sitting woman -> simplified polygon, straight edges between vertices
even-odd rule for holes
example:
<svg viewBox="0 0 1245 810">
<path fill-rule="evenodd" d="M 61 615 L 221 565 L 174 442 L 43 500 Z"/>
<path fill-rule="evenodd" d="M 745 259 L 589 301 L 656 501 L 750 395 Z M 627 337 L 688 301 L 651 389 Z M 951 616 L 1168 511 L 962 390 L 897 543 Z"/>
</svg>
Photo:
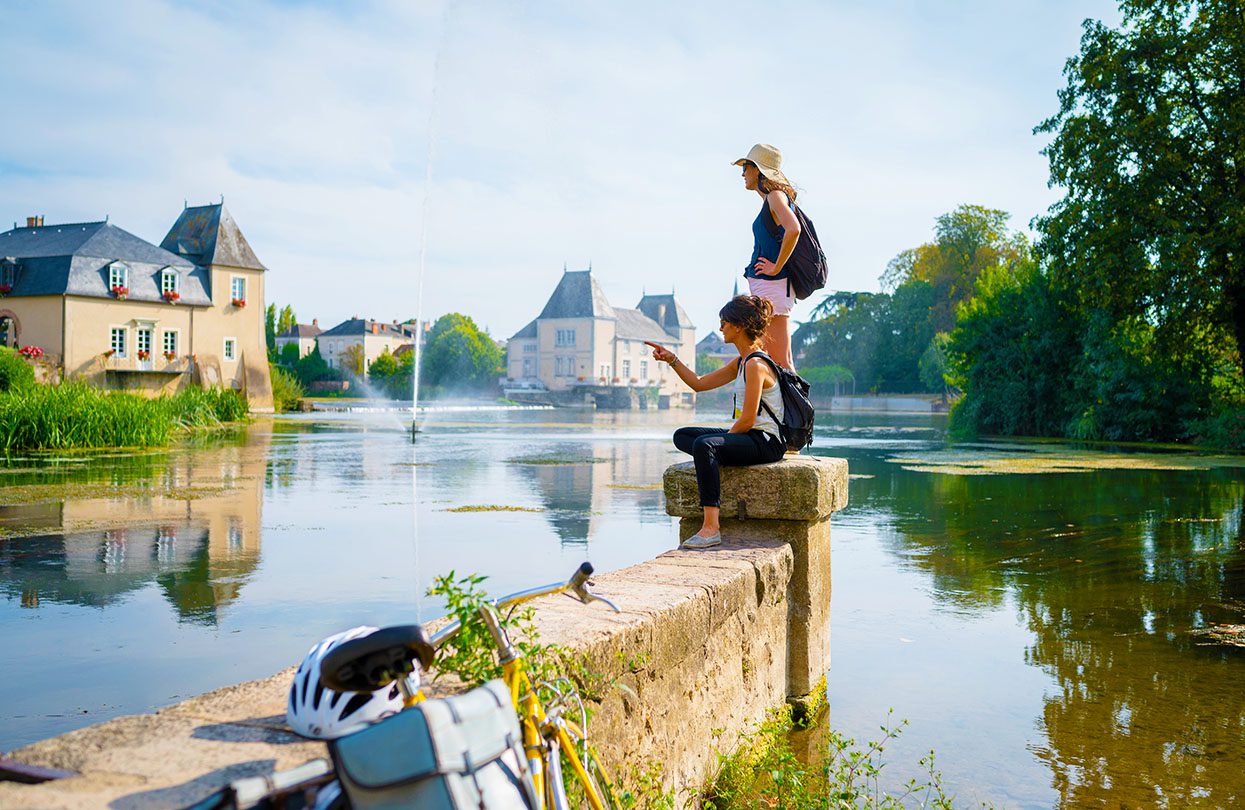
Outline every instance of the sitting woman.
<svg viewBox="0 0 1245 810">
<path fill-rule="evenodd" d="M 760 348 L 773 312 L 772 302 L 761 297 L 740 295 L 733 298 L 720 311 L 720 328 L 725 341 L 735 346 L 741 356 L 705 376 L 698 375 L 670 351 L 650 342 L 655 360 L 668 363 L 681 379 L 695 391 L 700 392 L 718 388 L 735 381 L 734 423 L 729 429 L 701 427 L 681 427 L 674 435 L 675 446 L 694 457 L 700 503 L 704 511 L 703 525 L 699 532 L 682 545 L 686 548 L 706 548 L 720 544 L 720 465 L 739 466 L 775 462 L 783 457 L 786 449 L 778 424 L 783 418 L 783 403 L 775 372 L 764 359 L 756 357 L 743 361 Z"/>
</svg>

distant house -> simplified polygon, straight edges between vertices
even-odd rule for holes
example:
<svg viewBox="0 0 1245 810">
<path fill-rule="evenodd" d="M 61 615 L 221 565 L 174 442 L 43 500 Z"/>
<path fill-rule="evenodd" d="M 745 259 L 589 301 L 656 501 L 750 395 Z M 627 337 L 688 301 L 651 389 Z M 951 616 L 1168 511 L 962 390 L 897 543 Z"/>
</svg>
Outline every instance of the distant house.
<svg viewBox="0 0 1245 810">
<path fill-rule="evenodd" d="M 263 323 L 265 269 L 227 210 L 219 204 L 185 208 L 158 247 L 106 221 L 45 225 L 42 217 L 28 217 L 27 226 L 0 233 L 0 339 L 9 346 L 39 346 L 64 378 L 87 378 L 105 386 L 151 393 L 174 391 L 190 384 L 228 387 L 244 392 L 253 410 L 271 411 L 272 401 Z"/>
<path fill-rule="evenodd" d="M 726 362 L 739 358 L 739 353 L 735 346 L 725 342 L 720 333 L 715 331 L 709 333 L 696 344 L 696 352 L 698 356 L 702 354 Z"/>
<path fill-rule="evenodd" d="M 402 347 L 415 344 L 416 325 L 394 321 L 389 323 L 359 318 L 355 316 L 321 333 L 316 339 L 322 356 L 331 368 L 348 370 L 346 354 L 352 346 L 361 346 L 363 350 L 365 375 L 370 365 L 387 349 L 396 356 Z"/>
<path fill-rule="evenodd" d="M 278 356 L 287 344 L 296 344 L 298 348 L 298 355 L 301 359 L 315 350 L 317 337 L 324 332 L 318 325 L 318 319 L 313 319 L 311 324 L 294 324 L 287 330 L 275 336 L 275 344 Z"/>
<path fill-rule="evenodd" d="M 694 396 L 665 365 L 652 359 L 652 350 L 643 343 L 648 340 L 673 350 L 688 366 L 695 366 L 694 329 L 689 317 L 673 295 L 643 295 L 635 309 L 612 307 L 590 271 L 565 271 L 540 314 L 510 339 L 507 348 L 507 377 L 513 383 L 540 386 L 555 392 L 579 385 L 658 387 L 659 393 L 677 404 L 693 404 Z"/>
</svg>

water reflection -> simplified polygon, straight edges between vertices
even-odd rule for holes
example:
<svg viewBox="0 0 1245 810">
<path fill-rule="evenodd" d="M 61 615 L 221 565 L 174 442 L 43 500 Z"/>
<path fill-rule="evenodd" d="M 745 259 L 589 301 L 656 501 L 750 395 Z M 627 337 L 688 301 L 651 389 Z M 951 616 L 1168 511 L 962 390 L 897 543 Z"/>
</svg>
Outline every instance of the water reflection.
<svg viewBox="0 0 1245 810">
<path fill-rule="evenodd" d="M 964 476 L 897 471 L 880 456 L 852 460 L 854 473 L 867 469 L 878 477 L 853 483 L 853 509 L 870 513 L 889 530 L 878 535 L 902 566 L 925 576 L 932 605 L 971 626 L 987 614 L 1012 610 L 1029 637 L 1018 660 L 987 654 L 1000 684 L 1025 678 L 1015 667 L 1037 667 L 1049 677 L 1037 723 L 1041 734 L 1025 746 L 1046 772 L 1054 795 L 1047 801 L 1026 788 L 986 790 L 983 795 L 1023 806 L 1224 807 L 1245 804 L 1245 692 L 1239 688 L 1245 650 L 1201 645 L 1192 631 L 1212 623 L 1241 623 L 1245 588 L 1245 484 L 1238 468 L 1178 472 L 1138 470 L 1064 474 Z M 836 635 L 836 662 L 848 654 Z M 1022 752 L 1015 751 L 1013 768 L 1023 764 Z"/>
<path fill-rule="evenodd" d="M 17 475 L 11 484 L 33 494 L 64 498 L 40 504 L 0 506 L 0 522 L 24 536 L 0 537 L 0 595 L 10 599 L 19 594 L 21 607 L 34 610 L 52 603 L 105 608 L 154 582 L 182 621 L 217 625 L 223 608 L 235 601 L 260 560 L 262 493 L 268 438 L 260 434 L 241 446 L 218 448 L 203 453 L 161 454 L 78 465 L 63 474 L 53 491 L 46 490 L 48 476 Z M 81 493 L 93 493 L 99 497 L 73 497 Z"/>
</svg>

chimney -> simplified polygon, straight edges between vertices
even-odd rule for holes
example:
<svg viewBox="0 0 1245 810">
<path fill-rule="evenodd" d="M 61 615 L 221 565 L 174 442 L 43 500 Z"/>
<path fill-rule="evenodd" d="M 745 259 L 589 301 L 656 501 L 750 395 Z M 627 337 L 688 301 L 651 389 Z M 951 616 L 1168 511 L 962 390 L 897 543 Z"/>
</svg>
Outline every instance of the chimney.
<svg viewBox="0 0 1245 810">
<path fill-rule="evenodd" d="M 314 318 L 313 317 L 312 326 L 314 327 L 318 327 L 318 319 Z"/>
<path fill-rule="evenodd" d="M 28 216 L 26 220 L 26 227 L 29 228 L 42 227 L 44 223 L 44 215 L 38 215 L 36 216 Z"/>
<path fill-rule="evenodd" d="M 371 326 L 371 330 L 372 334 L 379 334 L 380 326 L 378 322 L 372 320 Z"/>
</svg>

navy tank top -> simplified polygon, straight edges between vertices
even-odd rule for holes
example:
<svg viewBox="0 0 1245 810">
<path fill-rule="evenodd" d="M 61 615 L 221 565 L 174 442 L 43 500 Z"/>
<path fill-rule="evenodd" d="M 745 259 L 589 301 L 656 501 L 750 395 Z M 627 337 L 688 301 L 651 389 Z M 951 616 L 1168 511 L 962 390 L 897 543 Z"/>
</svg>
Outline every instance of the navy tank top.
<svg viewBox="0 0 1245 810">
<path fill-rule="evenodd" d="M 752 224 L 752 230 L 754 237 L 754 248 L 751 259 L 745 269 L 744 277 L 778 280 L 787 278 L 790 270 L 786 265 L 780 272 L 772 276 L 758 274 L 755 269 L 756 262 L 762 256 L 773 262 L 777 261 L 785 231 L 780 225 L 775 235 L 764 219 L 769 217 L 770 223 L 774 222 L 769 206 L 768 199 L 765 199 L 758 215 Z"/>
</svg>

